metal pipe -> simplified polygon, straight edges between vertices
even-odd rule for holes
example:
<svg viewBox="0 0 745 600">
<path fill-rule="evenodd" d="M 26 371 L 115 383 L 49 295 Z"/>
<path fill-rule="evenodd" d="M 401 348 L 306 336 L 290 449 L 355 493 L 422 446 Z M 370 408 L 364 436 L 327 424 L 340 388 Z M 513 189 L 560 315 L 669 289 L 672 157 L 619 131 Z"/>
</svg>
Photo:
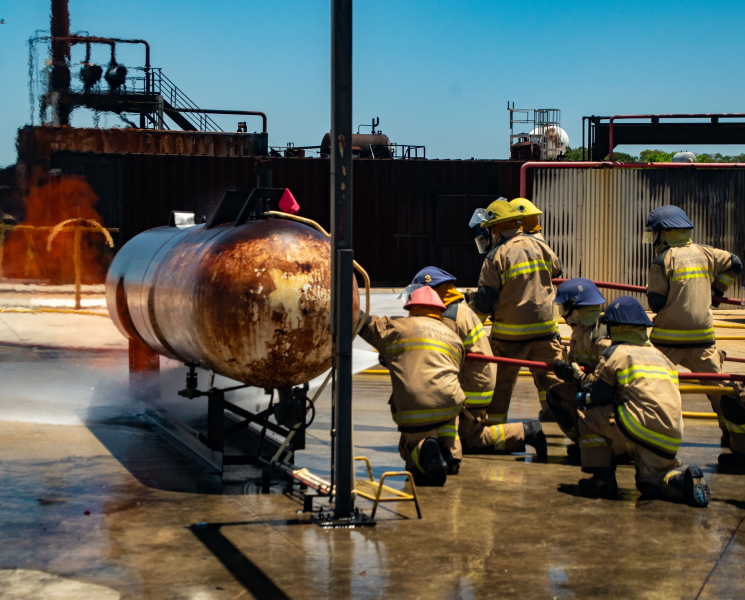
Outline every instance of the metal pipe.
<svg viewBox="0 0 745 600">
<path fill-rule="evenodd" d="M 352 288 L 353 272 L 352 227 L 352 39 L 352 0 L 331 0 L 331 97 L 330 200 L 332 247 L 332 333 L 334 359 L 334 380 L 333 397 L 334 405 L 332 483 L 336 491 L 334 514 L 336 519 L 351 519 L 354 508 L 354 477 L 352 399 L 352 361 L 353 317 L 345 303 L 345 298 Z"/>
<path fill-rule="evenodd" d="M 262 116 L 262 132 L 267 133 L 267 117 L 265 113 L 258 111 L 242 111 L 226 110 L 181 108 L 174 108 L 173 110 L 177 112 L 190 113 L 222 114 L 231 115 L 243 115 Z"/>
<path fill-rule="evenodd" d="M 726 118 L 745 118 L 745 113 L 690 113 L 688 114 L 653 114 L 631 115 L 615 115 L 610 117 L 609 122 L 609 152 L 608 159 L 612 162 L 614 151 L 614 120 L 619 119 L 634 119 L 649 118 L 653 119 L 668 118 L 709 118 L 713 119 Z"/>
<path fill-rule="evenodd" d="M 527 170 L 534 168 L 649 168 L 668 168 L 709 169 L 745 168 L 745 163 L 615 163 L 607 161 L 530 161 L 525 163 L 521 166 L 520 173 L 520 197 L 527 197 Z"/>
</svg>

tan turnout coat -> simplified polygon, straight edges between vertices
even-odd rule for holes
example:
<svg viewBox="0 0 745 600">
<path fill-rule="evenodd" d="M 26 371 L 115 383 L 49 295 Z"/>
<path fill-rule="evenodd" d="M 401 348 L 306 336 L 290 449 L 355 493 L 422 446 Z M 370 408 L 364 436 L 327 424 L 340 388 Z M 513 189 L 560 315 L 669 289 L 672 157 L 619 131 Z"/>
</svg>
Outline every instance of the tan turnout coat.
<svg viewBox="0 0 745 600">
<path fill-rule="evenodd" d="M 479 278 L 479 289 L 470 306 L 479 313 L 492 315 L 493 324 L 491 334 L 494 339 L 506 341 L 525 341 L 549 337 L 557 332 L 558 328 L 553 301 L 555 294 L 551 279 L 560 275 L 562 267 L 558 258 L 546 243 L 528 235 L 523 234 L 520 229 L 512 229 L 502 233 L 484 261 Z"/>
<path fill-rule="evenodd" d="M 448 306 L 443 315 L 443 322 L 448 327 L 462 340 L 466 353 L 478 354 L 492 357 L 491 347 L 488 340 L 488 336 L 479 318 L 465 302 L 461 301 Z M 486 408 L 491 402 L 496 380 L 496 364 L 469 360 L 465 360 L 460 371 L 459 380 L 465 396 L 466 407 L 473 409 Z"/>
<path fill-rule="evenodd" d="M 360 333 L 361 337 L 379 351 L 390 371 L 393 391 L 390 401 L 392 416 L 401 431 L 418 429 L 447 422 L 458 416 L 464 404 L 465 396 L 458 379 L 464 355 L 464 346 L 459 337 L 440 320 L 425 316 L 392 318 L 372 316 Z"/>
<path fill-rule="evenodd" d="M 647 293 L 651 307 L 655 308 L 655 293 L 659 303 L 666 297 L 663 307 L 657 311 L 650 340 L 658 346 L 702 346 L 715 344 L 715 333 L 711 308 L 712 284 L 723 294 L 734 280 L 735 274 L 728 270 L 732 268 L 732 255 L 726 251 L 690 242 L 684 246 L 667 248 L 658 254 L 650 268 Z"/>
<path fill-rule="evenodd" d="M 678 376 L 674 365 L 658 350 L 652 346 L 641 346 L 625 343 L 610 346 L 604 353 L 595 373 L 596 379 L 592 389 L 591 401 L 595 402 L 599 383 L 604 382 L 616 390 L 616 422 L 625 435 L 658 455 L 670 458 L 674 457 L 682 441 L 683 427 L 681 399 L 678 387 Z"/>
</svg>

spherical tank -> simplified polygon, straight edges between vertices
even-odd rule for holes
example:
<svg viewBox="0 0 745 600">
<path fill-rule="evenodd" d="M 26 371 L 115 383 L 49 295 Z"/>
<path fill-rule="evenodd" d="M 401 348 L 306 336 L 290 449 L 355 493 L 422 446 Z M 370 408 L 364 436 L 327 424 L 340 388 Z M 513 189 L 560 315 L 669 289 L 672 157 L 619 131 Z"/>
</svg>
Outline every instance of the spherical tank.
<svg viewBox="0 0 745 600">
<path fill-rule="evenodd" d="M 109 311 L 116 325 L 126 336 L 138 338 L 159 353 L 186 363 L 197 363 L 232 379 L 257 387 L 282 388 L 307 382 L 330 368 L 332 360 L 330 329 L 330 240 L 319 232 L 303 224 L 280 219 L 261 219 L 236 226 L 230 223 L 207 229 L 200 225 L 187 228 L 161 227 L 144 232 L 131 240 L 117 254 L 108 273 L 106 286 Z M 359 296 L 355 281 L 353 315 L 356 324 L 359 310 Z"/>
</svg>

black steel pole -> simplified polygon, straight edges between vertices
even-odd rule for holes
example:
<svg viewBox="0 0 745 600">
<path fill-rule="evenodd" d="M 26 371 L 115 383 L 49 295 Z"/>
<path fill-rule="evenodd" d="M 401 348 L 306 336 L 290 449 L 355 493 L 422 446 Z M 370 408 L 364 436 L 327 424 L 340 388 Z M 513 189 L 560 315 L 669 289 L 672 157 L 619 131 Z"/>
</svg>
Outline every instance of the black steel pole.
<svg viewBox="0 0 745 600">
<path fill-rule="evenodd" d="M 351 295 L 353 287 L 352 210 L 352 0 L 331 0 L 331 151 L 330 155 L 332 258 L 332 333 L 334 357 L 334 386 L 335 436 L 334 470 L 336 490 L 335 499 L 335 519 L 351 518 L 354 507 L 352 397 L 352 352 L 353 320 Z"/>
</svg>

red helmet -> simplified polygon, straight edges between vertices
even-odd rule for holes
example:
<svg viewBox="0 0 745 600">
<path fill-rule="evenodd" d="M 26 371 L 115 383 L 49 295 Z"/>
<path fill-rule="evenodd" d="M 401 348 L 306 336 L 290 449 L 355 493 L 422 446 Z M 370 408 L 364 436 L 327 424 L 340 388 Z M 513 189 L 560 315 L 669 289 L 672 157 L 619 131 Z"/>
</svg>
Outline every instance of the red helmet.
<svg viewBox="0 0 745 600">
<path fill-rule="evenodd" d="M 408 302 L 404 305 L 404 309 L 408 310 L 415 306 L 425 306 L 435 308 L 444 311 L 446 308 L 439 296 L 430 286 L 425 285 L 413 291 L 410 295 Z"/>
</svg>

